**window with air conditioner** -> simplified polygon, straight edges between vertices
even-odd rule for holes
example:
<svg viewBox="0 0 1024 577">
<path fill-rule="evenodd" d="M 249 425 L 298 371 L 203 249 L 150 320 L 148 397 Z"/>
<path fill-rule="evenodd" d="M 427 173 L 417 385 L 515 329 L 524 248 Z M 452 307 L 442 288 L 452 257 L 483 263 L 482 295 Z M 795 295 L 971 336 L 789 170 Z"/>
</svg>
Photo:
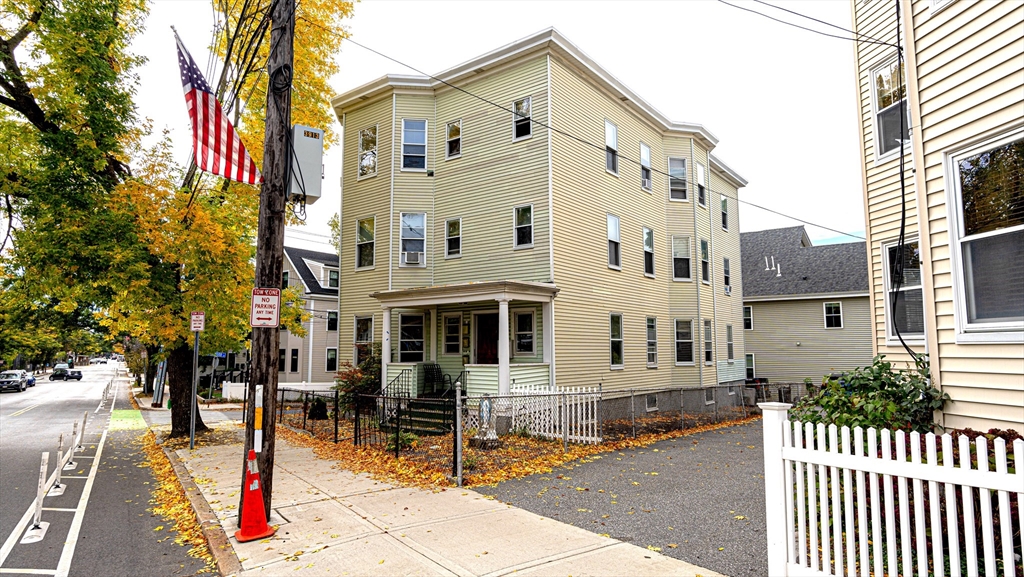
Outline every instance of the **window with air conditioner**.
<svg viewBox="0 0 1024 577">
<path fill-rule="evenodd" d="M 644 190 L 651 191 L 652 187 L 651 154 L 650 146 L 640 142 L 640 160 L 641 186 Z"/>
<path fill-rule="evenodd" d="M 425 266 L 425 213 L 401 213 L 400 218 L 400 266 L 419 267 Z"/>
</svg>

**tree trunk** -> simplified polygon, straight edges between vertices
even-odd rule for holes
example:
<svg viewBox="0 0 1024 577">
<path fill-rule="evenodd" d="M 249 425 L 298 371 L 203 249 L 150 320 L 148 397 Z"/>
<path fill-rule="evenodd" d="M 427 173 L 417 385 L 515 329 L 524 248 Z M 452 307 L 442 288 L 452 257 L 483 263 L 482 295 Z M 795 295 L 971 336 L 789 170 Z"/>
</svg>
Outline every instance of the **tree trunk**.
<svg viewBox="0 0 1024 577">
<path fill-rule="evenodd" d="M 154 383 L 157 371 L 158 363 L 155 359 L 156 354 L 160 351 L 158 347 L 147 347 L 147 359 L 148 359 L 144 381 L 144 394 L 151 395 L 154 393 Z"/>
<path fill-rule="evenodd" d="M 182 344 L 170 352 L 167 368 L 171 406 L 171 423 L 172 427 L 170 437 L 187 437 L 190 433 L 190 415 L 191 405 L 195 402 L 192 392 L 192 350 L 188 345 Z M 196 417 L 196 433 L 207 429 L 200 414 L 197 410 Z"/>
</svg>

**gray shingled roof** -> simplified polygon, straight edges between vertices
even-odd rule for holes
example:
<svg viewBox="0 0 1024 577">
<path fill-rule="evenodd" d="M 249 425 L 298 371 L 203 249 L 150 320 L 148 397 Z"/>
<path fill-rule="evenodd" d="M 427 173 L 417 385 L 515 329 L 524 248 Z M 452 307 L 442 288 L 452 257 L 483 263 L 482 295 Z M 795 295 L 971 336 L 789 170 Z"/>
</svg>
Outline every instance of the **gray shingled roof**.
<svg viewBox="0 0 1024 577">
<path fill-rule="evenodd" d="M 338 289 L 323 287 L 316 276 L 305 263 L 304 259 L 337 268 L 339 264 L 338 254 L 327 253 L 285 246 L 284 251 L 307 288 L 309 294 L 338 296 Z"/>
<path fill-rule="evenodd" d="M 865 242 L 861 242 L 816 246 L 811 245 L 803 226 L 741 233 L 741 254 L 744 297 L 800 295 L 842 293 L 867 293 L 869 280 Z M 773 256 L 777 270 L 765 270 L 765 256 L 770 269 Z"/>
</svg>

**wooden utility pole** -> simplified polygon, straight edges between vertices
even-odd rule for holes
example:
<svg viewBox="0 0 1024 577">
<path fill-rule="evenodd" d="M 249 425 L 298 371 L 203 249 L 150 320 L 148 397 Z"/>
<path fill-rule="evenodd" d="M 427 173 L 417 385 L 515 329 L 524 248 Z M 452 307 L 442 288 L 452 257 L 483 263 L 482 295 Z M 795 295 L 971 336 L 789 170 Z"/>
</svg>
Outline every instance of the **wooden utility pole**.
<svg viewBox="0 0 1024 577">
<path fill-rule="evenodd" d="M 255 273 L 255 287 L 260 288 L 281 288 L 283 261 L 284 222 L 291 153 L 290 142 L 291 87 L 292 83 L 295 0 L 275 0 L 271 17 L 270 55 L 268 61 L 269 84 L 267 94 L 263 172 L 264 182 L 261 190 Z M 245 447 L 240 456 L 242 463 L 240 499 L 238 509 L 240 526 L 245 492 L 246 457 L 250 448 L 257 451 L 259 470 L 263 484 L 264 511 L 270 517 L 273 482 L 275 439 L 275 411 L 277 398 L 279 333 L 277 328 L 252 328 L 252 354 L 245 419 L 246 424 Z M 257 385 L 262 385 L 262 423 L 256 423 L 255 398 Z M 262 447 L 254 447 L 256 428 L 262 428 Z"/>
</svg>

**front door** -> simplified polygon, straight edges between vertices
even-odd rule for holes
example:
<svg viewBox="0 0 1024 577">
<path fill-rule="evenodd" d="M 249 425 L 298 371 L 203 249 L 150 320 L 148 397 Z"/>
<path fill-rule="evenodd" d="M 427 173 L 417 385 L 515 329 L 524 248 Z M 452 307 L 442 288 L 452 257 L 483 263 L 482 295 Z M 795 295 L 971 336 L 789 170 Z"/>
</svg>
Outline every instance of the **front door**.
<svg viewBox="0 0 1024 577">
<path fill-rule="evenodd" d="M 489 364 L 498 365 L 498 359 L 497 341 L 498 337 L 498 313 L 492 313 L 490 314 L 482 314 L 476 315 L 476 341 L 475 345 L 476 355 L 476 363 L 481 364 Z"/>
</svg>

